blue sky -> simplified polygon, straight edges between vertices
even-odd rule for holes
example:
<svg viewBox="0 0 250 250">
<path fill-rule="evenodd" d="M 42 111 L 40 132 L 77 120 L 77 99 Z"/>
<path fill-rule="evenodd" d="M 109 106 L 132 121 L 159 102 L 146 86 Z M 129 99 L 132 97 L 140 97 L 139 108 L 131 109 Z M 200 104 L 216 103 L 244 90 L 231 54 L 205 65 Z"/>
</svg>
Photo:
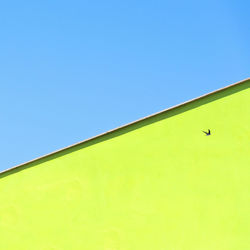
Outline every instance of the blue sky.
<svg viewBox="0 0 250 250">
<path fill-rule="evenodd" d="M 72 0 L 17 1 L 3 1 L 0 6 L 0 24 L 1 30 L 0 49 L 0 131 L 1 145 L 0 171 L 48 153 L 135 120 L 246 78 L 250 76 L 250 23 L 249 19 L 250 1 L 215 0 L 205 1 L 170 1 L 166 0 L 142 1 L 134 0 L 120 1 Z"/>
</svg>

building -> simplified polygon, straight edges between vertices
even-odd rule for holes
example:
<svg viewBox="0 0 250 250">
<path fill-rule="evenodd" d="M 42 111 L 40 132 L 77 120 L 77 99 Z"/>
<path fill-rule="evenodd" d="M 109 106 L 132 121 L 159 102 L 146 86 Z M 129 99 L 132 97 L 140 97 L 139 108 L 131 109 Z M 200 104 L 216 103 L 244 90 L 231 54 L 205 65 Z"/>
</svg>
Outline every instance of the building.
<svg viewBox="0 0 250 250">
<path fill-rule="evenodd" d="M 5 171 L 0 174 L 0 249 L 7 250 L 159 250 L 250 250 L 250 97 L 250 78 L 237 83 L 106 133 Z M 203 132 L 211 131 L 210 135 Z"/>
</svg>

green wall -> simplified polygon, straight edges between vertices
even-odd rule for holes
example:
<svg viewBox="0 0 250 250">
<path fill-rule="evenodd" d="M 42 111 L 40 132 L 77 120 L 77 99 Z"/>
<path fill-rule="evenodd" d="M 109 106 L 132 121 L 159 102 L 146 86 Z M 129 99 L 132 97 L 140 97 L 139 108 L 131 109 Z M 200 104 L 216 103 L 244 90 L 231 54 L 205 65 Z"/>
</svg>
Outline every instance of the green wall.
<svg viewBox="0 0 250 250">
<path fill-rule="evenodd" d="M 0 249 L 29 250 L 86 250 L 233 250 L 250 249 L 250 131 L 250 81 L 225 90 L 156 116 L 45 158 L 10 171 L 0 175 Z M 206 137 L 202 130 L 211 129 L 212 135 Z"/>
</svg>

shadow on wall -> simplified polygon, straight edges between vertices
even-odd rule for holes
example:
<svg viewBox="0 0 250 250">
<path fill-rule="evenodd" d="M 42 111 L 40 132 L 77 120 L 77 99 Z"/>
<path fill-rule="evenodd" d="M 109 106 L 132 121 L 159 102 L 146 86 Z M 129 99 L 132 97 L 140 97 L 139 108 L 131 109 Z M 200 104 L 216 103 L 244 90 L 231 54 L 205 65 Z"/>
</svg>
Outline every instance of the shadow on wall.
<svg viewBox="0 0 250 250">
<path fill-rule="evenodd" d="M 214 101 L 244 90 L 250 87 L 250 78 L 230 87 L 220 90 L 217 92 L 213 92 L 205 96 L 180 105 L 161 112 L 158 114 L 147 117 L 141 120 L 136 122 L 117 129 L 92 139 L 83 142 L 73 146 L 52 154 L 33 161 L 29 163 L 25 163 L 0 174 L 0 178 L 3 178 L 9 175 L 23 170 L 27 168 L 30 168 L 42 163 L 65 155 L 70 153 L 84 148 L 110 139 L 151 124 L 155 122 L 163 120 L 182 113 Z"/>
</svg>

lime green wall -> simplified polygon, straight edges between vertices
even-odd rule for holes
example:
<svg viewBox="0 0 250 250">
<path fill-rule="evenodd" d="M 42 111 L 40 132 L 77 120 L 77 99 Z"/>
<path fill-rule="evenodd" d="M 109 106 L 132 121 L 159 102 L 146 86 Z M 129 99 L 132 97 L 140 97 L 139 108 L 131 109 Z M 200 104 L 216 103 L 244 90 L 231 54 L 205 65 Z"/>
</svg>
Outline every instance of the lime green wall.
<svg viewBox="0 0 250 250">
<path fill-rule="evenodd" d="M 237 86 L 140 122 L 112 133 L 11 171 L 1 175 L 0 184 L 0 249 L 29 250 L 86 250 L 231 250 L 250 249 L 250 202 L 249 198 L 250 188 L 250 81 Z M 206 136 L 200 131 L 211 128 L 212 136 Z"/>
</svg>

